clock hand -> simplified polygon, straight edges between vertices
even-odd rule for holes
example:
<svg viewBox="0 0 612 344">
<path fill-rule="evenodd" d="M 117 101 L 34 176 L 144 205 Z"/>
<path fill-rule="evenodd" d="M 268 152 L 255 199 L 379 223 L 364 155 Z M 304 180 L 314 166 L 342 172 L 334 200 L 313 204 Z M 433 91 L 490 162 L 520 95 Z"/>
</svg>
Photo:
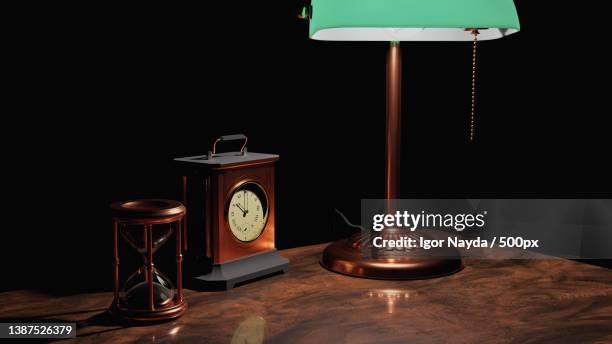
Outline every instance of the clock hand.
<svg viewBox="0 0 612 344">
<path fill-rule="evenodd" d="M 243 217 L 246 217 L 246 214 L 248 214 L 248 202 L 246 192 L 246 190 L 244 190 L 243 193 L 243 204 L 245 209 L 243 211 Z"/>
<path fill-rule="evenodd" d="M 243 193 L 243 200 L 245 207 L 245 216 L 247 212 L 248 214 L 248 201 L 246 193 L 246 190 L 244 190 Z"/>
<path fill-rule="evenodd" d="M 243 213 L 243 218 L 246 214 L 246 211 L 237 203 L 235 204 Z"/>
</svg>

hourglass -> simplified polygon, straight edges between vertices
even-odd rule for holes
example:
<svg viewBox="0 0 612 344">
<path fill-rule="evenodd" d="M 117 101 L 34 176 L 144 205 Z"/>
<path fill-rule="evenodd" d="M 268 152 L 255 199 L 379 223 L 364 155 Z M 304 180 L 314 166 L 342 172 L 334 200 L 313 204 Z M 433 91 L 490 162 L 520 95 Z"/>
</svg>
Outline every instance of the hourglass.
<svg viewBox="0 0 612 344">
<path fill-rule="evenodd" d="M 114 299 L 110 309 L 111 314 L 124 320 L 145 322 L 150 321 L 161 321 L 177 318 L 185 312 L 187 305 L 183 299 L 182 286 L 182 253 L 181 244 L 183 225 L 183 219 L 187 210 L 180 202 L 160 199 L 145 199 L 113 203 L 111 207 L 113 219 L 114 239 Z M 156 251 L 170 239 L 174 233 L 176 238 L 176 288 L 171 280 L 155 267 L 153 258 Z M 120 236 L 143 257 L 143 265 L 128 278 L 120 289 L 119 268 L 119 240 Z"/>
</svg>

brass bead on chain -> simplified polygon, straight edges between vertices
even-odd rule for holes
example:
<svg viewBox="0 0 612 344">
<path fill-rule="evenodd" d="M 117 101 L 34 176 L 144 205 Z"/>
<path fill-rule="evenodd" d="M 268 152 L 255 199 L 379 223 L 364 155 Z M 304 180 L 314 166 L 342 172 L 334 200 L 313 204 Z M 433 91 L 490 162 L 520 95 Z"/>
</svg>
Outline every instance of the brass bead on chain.
<svg viewBox="0 0 612 344">
<path fill-rule="evenodd" d="M 470 128 L 469 141 L 472 142 L 474 141 L 475 131 L 475 121 L 476 99 L 476 69 L 477 55 L 478 39 L 477 37 L 479 33 L 478 29 L 470 29 L 473 36 L 473 46 L 472 69 L 472 92 L 471 105 L 470 124 Z"/>
</svg>

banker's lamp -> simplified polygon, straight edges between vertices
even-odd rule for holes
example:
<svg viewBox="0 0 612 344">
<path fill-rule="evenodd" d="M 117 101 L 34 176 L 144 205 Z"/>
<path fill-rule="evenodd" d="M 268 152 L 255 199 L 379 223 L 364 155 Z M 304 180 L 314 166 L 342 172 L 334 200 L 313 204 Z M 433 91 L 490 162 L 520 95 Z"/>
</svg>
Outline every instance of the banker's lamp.
<svg viewBox="0 0 612 344">
<path fill-rule="evenodd" d="M 312 0 L 310 5 L 303 8 L 299 16 L 310 21 L 310 38 L 315 40 L 338 41 L 383 41 L 390 42 L 387 58 L 386 162 L 386 200 L 399 199 L 401 127 L 402 69 L 401 41 L 469 41 L 473 43 L 472 93 L 468 140 L 475 141 L 476 50 L 478 41 L 502 38 L 520 31 L 519 20 L 513 0 Z M 409 253 L 391 257 L 366 257 L 362 254 L 363 246 L 372 244 L 361 232 L 350 237 L 333 243 L 325 249 L 322 259 L 322 265 L 333 271 L 354 276 L 372 278 L 403 279 L 428 278 L 450 274 L 460 270 L 462 266 L 461 259 L 411 257 Z"/>
</svg>

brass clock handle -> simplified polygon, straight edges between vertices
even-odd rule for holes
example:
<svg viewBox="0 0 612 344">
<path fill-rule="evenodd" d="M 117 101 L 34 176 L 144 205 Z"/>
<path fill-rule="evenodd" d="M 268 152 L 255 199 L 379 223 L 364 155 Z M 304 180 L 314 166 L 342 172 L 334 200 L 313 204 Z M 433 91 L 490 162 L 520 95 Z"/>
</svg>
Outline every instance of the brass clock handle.
<svg viewBox="0 0 612 344">
<path fill-rule="evenodd" d="M 240 140 L 244 140 L 244 142 L 239 153 L 243 156 L 246 155 L 247 151 L 247 147 L 246 147 L 248 140 L 247 136 L 243 134 L 235 134 L 231 135 L 227 135 L 221 136 L 215 140 L 213 144 L 213 148 L 212 152 L 209 152 L 209 158 L 210 158 L 214 157 L 217 153 L 216 152 L 216 147 L 217 143 L 222 142 Z"/>
</svg>

